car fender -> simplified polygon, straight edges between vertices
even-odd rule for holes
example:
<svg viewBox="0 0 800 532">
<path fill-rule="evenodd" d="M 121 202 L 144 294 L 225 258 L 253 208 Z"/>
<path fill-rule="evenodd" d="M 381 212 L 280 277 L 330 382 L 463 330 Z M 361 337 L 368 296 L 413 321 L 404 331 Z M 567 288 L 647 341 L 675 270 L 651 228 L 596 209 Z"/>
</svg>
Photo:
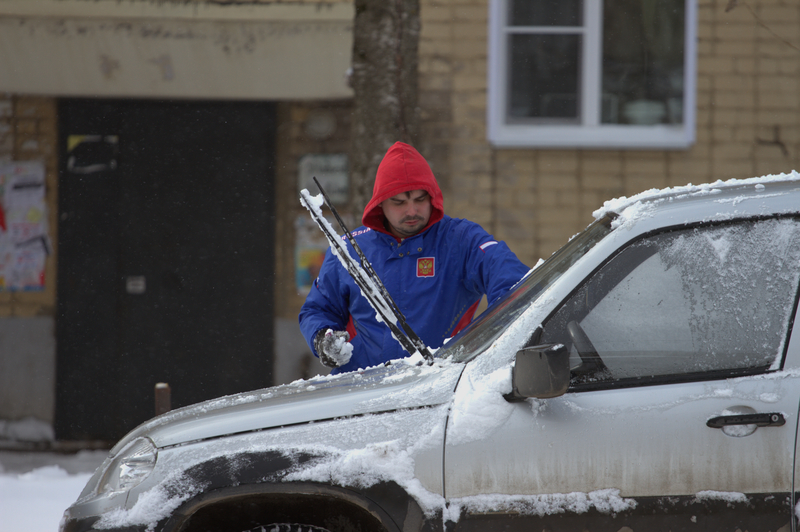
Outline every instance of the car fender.
<svg viewBox="0 0 800 532">
<path fill-rule="evenodd" d="M 164 490 L 176 491 L 187 485 L 203 485 L 203 490 L 183 502 L 159 528 L 166 532 L 188 531 L 197 528 L 216 528 L 216 520 L 225 520 L 225 525 L 244 530 L 258 524 L 277 522 L 300 522 L 326 527 L 330 519 L 356 522 L 366 530 L 381 528 L 386 531 L 401 532 L 422 529 L 425 518 L 423 512 L 415 500 L 395 482 L 383 482 L 364 488 L 341 486 L 316 482 L 286 482 L 285 478 L 303 468 L 331 458 L 327 455 L 304 452 L 284 452 L 273 450 L 262 452 L 246 452 L 216 457 L 187 469 L 183 474 L 165 483 Z"/>
</svg>

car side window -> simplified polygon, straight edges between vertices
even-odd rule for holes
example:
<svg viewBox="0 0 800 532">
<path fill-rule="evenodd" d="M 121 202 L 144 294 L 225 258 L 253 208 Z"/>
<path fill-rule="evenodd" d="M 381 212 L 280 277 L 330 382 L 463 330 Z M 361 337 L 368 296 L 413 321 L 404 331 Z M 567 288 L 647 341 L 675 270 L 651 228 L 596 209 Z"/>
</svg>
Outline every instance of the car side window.
<svg viewBox="0 0 800 532">
<path fill-rule="evenodd" d="M 640 382 L 649 378 L 699 379 L 752 372 L 779 367 L 796 298 L 800 270 L 800 223 L 794 219 L 766 219 L 669 231 L 643 238 L 627 246 L 587 280 L 545 323 L 540 343 L 562 343 L 569 348 L 574 384 L 589 383 Z"/>
</svg>

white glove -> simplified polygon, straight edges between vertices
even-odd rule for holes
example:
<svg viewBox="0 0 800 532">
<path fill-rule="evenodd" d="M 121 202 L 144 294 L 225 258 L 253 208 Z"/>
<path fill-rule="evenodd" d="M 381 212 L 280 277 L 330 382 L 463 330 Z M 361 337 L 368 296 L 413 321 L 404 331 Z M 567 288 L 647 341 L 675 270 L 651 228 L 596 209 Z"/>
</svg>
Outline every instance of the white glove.
<svg viewBox="0 0 800 532">
<path fill-rule="evenodd" d="M 353 345 L 348 342 L 350 337 L 348 332 L 344 331 L 335 331 L 331 329 L 322 329 L 317 334 L 314 341 L 314 345 L 321 363 L 327 367 L 336 368 L 340 367 L 348 363 L 352 355 Z"/>
</svg>

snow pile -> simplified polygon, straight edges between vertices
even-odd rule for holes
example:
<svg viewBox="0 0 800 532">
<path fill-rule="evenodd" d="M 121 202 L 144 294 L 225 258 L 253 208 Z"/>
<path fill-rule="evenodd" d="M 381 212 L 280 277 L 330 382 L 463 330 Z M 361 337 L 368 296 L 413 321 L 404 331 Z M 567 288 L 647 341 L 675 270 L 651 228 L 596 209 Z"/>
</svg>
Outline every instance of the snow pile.
<svg viewBox="0 0 800 532">
<path fill-rule="evenodd" d="M 457 445 L 485 439 L 504 424 L 513 411 L 514 405 L 505 400 L 503 395 L 511 392 L 511 366 L 507 365 L 487 375 L 477 375 L 473 373 L 464 376 L 459 383 L 457 391 L 458 399 L 454 403 L 448 428 L 447 440 L 448 444 Z"/>
<path fill-rule="evenodd" d="M 462 509 L 474 513 L 495 512 L 499 511 L 514 512 L 525 515 L 536 515 L 540 516 L 558 514 L 567 512 L 578 513 L 585 513 L 594 508 L 601 513 L 614 514 L 633 509 L 638 505 L 634 499 L 622 498 L 618 489 L 604 489 L 585 493 L 576 492 L 567 494 L 550 494 L 525 496 L 493 494 L 468 497 L 453 500 L 448 510 L 451 520 L 456 520 Z"/>
<path fill-rule="evenodd" d="M 183 502 L 203 491 L 203 486 L 188 480 L 181 473 L 177 473 L 161 484 L 141 494 L 136 503 L 131 509 L 116 509 L 103 515 L 99 521 L 92 526 L 98 529 L 127 528 L 143 525 L 149 530 L 153 530 L 158 521 L 168 518 Z"/>
<path fill-rule="evenodd" d="M 0 529 L 4 532 L 51 532 L 57 530 L 64 511 L 78 496 L 92 474 L 86 473 L 70 475 L 63 469 L 57 466 L 46 466 L 18 475 L 0 474 L 0 515 L 2 519 Z"/>
<path fill-rule="evenodd" d="M 443 497 L 426 489 L 417 474 L 415 457 L 424 452 L 439 448 L 444 436 L 443 420 L 449 405 L 444 405 L 436 408 L 433 416 L 413 411 L 397 413 L 411 422 L 406 433 L 397 438 L 344 450 L 327 445 L 321 445 L 305 447 L 299 450 L 325 456 L 313 464 L 298 470 L 285 477 L 284 481 L 295 481 L 328 482 L 338 485 L 365 488 L 384 482 L 396 482 L 417 501 L 424 512 L 431 515 L 445 506 Z M 352 435 L 354 428 L 363 426 L 365 419 L 341 420 L 341 428 Z M 387 426 L 388 436 L 396 429 Z M 347 444 L 349 440 L 345 439 L 336 445 Z M 403 426 L 402 422 L 395 420 L 393 424 Z"/>
<path fill-rule="evenodd" d="M 633 204 L 624 208 L 619 216 L 612 221 L 611 225 L 612 229 L 622 228 L 627 229 L 631 228 L 636 221 L 653 216 L 655 212 L 655 202 L 645 201 L 638 201 Z M 595 217 L 598 211 L 595 211 Z"/>
<path fill-rule="evenodd" d="M 49 442 L 55 439 L 53 428 L 49 423 L 44 422 L 32 417 L 28 417 L 21 420 L 13 421 L 0 420 L 0 440 L 22 441 L 29 442 Z"/>
<path fill-rule="evenodd" d="M 717 500 L 726 501 L 731 504 L 736 503 L 746 503 L 750 500 L 744 493 L 732 492 L 726 492 L 706 490 L 697 493 L 695 496 L 698 501 L 711 500 Z"/>
<path fill-rule="evenodd" d="M 413 458 L 410 457 L 408 449 L 404 448 L 398 440 L 366 445 L 364 448 L 343 452 L 332 449 L 313 449 L 317 452 L 321 451 L 332 454 L 332 458 L 326 459 L 307 469 L 291 474 L 285 478 L 286 481 L 307 480 L 329 481 L 338 485 L 365 488 L 383 481 L 387 481 L 404 479 L 409 480 L 413 478 Z"/>
</svg>

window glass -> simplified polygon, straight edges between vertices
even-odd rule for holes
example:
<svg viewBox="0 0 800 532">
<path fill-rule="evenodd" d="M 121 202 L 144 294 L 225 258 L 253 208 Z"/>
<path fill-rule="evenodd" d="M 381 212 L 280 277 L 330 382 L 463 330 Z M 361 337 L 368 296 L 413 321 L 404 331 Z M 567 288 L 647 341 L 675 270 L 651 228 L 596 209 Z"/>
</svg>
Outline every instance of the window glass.
<svg viewBox="0 0 800 532">
<path fill-rule="evenodd" d="M 605 0 L 603 5 L 602 104 L 602 122 L 647 125 L 662 123 L 680 124 L 683 120 L 684 34 L 685 3 L 681 0 Z"/>
<path fill-rule="evenodd" d="M 511 0 L 509 4 L 509 57 L 508 80 L 509 94 L 507 117 L 508 121 L 518 121 L 522 119 L 545 119 L 576 122 L 579 111 L 580 96 L 579 92 L 580 62 L 582 43 L 582 0 Z"/>
<path fill-rule="evenodd" d="M 582 24 L 582 0 L 512 0 L 509 4 L 509 21 L 511 26 L 577 26 Z"/>
<path fill-rule="evenodd" d="M 800 269 L 800 225 L 793 219 L 774 219 L 720 226 L 709 226 L 665 233 L 644 239 L 625 248 L 598 271 L 555 313 L 545 326 L 541 343 L 562 343 L 570 347 L 571 364 L 577 373 L 574 382 L 635 379 L 647 377 L 770 367 L 781 356 L 795 299 Z M 584 375 L 583 359 L 590 359 L 595 351 L 607 368 Z"/>
<path fill-rule="evenodd" d="M 579 59 L 581 40 L 579 35 L 538 35 L 523 34 L 511 36 L 510 82 L 511 92 L 509 114 L 509 119 L 532 118 L 577 118 L 579 98 Z"/>
</svg>

